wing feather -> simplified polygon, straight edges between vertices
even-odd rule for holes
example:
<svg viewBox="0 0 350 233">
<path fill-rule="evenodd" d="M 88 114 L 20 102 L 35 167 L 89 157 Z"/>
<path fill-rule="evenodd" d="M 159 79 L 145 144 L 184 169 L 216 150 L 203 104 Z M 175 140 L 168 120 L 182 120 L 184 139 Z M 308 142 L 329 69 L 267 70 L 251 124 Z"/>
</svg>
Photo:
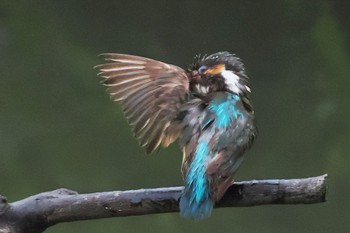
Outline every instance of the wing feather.
<svg viewBox="0 0 350 233">
<path fill-rule="evenodd" d="M 179 67 L 151 59 L 132 55 L 110 53 L 106 53 L 101 55 L 108 62 L 95 67 L 101 70 L 98 75 L 104 79 L 102 82 L 107 87 L 107 91 L 113 100 L 119 102 L 122 106 L 123 111 L 129 123 L 133 128 L 134 133 L 139 141 L 141 146 L 145 147 L 148 154 L 161 145 L 165 148 L 174 141 L 180 134 L 179 124 L 176 120 L 177 115 L 182 104 L 187 101 L 189 93 L 189 79 L 185 71 Z"/>
<path fill-rule="evenodd" d="M 110 93 L 114 101 L 119 101 L 123 100 L 134 94 L 138 91 L 143 88 L 147 88 L 147 86 L 151 83 L 147 82 L 142 82 L 142 81 L 140 82 L 132 83 L 129 85 L 125 85 L 118 87 L 110 87 L 109 90 Z M 121 89 L 122 88 L 124 89 Z"/>
</svg>

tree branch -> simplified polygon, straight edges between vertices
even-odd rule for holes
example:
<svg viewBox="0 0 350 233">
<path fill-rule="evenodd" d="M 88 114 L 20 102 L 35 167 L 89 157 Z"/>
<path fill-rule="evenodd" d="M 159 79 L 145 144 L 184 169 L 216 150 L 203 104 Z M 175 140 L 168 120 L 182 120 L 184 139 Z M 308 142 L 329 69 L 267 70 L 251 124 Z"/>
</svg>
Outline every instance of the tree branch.
<svg viewBox="0 0 350 233">
<path fill-rule="evenodd" d="M 0 233 L 37 233 L 42 232 L 47 228 L 58 223 L 92 219 L 161 213 L 174 212 L 178 212 L 178 200 L 184 187 L 170 187 L 168 188 L 144 189 L 137 190 L 104 192 L 85 194 L 78 194 L 77 192 L 66 189 L 60 189 L 35 195 L 13 203 L 7 203 L 6 198 L 0 195 Z M 302 179 L 258 180 L 238 182 L 231 186 L 221 201 L 216 204 L 216 208 L 226 207 L 249 206 L 273 204 L 308 204 L 326 202 L 326 183 L 327 175 Z"/>
</svg>

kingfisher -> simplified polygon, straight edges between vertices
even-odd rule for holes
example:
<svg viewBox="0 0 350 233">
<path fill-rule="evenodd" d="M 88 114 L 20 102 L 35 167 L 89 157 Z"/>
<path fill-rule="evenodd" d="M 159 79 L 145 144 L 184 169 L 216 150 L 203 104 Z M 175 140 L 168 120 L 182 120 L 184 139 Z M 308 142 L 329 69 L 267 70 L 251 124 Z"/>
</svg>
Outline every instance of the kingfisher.
<svg viewBox="0 0 350 233">
<path fill-rule="evenodd" d="M 176 66 L 148 58 L 125 54 L 109 53 L 101 54 L 107 63 L 95 66 L 100 70 L 98 75 L 103 78 L 102 82 L 113 100 L 120 103 L 125 116 L 132 127 L 135 136 L 139 141 L 141 146 L 149 153 L 160 147 L 167 147 L 177 139 L 183 154 L 181 170 L 185 186 L 179 201 L 180 212 L 181 216 L 199 220 L 210 216 L 214 206 L 223 196 L 227 190 L 234 182 L 234 176 L 243 159 L 243 155 L 246 149 L 250 148 L 257 135 L 254 112 L 250 98 L 251 90 L 245 68 L 241 60 L 235 55 L 228 52 L 218 52 L 210 55 L 197 55 L 186 70 Z"/>
</svg>

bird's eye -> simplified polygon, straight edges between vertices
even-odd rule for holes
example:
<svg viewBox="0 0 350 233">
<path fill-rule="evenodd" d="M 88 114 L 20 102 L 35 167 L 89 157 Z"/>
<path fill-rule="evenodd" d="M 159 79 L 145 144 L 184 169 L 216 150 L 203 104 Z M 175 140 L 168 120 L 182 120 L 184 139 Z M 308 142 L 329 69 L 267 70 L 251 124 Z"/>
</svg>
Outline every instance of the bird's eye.
<svg viewBox="0 0 350 233">
<path fill-rule="evenodd" d="M 203 73 L 207 70 L 207 66 L 203 66 L 205 65 L 201 66 L 198 70 L 199 73 Z"/>
</svg>

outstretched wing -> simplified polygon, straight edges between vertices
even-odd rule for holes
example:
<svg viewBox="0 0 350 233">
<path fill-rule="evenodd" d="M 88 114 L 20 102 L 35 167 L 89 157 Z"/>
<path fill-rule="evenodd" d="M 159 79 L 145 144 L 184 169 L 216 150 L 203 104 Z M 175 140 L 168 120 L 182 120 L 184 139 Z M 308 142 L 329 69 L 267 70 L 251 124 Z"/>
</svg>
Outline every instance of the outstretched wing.
<svg viewBox="0 0 350 233">
<path fill-rule="evenodd" d="M 181 105 L 187 100 L 189 91 L 189 79 L 184 70 L 176 66 L 167 64 L 162 62 L 143 57 L 121 54 L 107 53 L 102 55 L 106 61 L 110 61 L 110 63 L 102 64 L 95 67 L 102 71 L 98 74 L 104 79 L 103 83 L 108 87 L 107 90 L 113 100 L 121 103 L 125 115 L 130 125 L 132 125 L 135 135 L 140 142 L 141 146 L 146 147 L 146 152 L 149 153 L 156 149 L 161 144 L 166 147 L 178 138 L 180 131 L 179 126 L 175 121 Z"/>
</svg>

